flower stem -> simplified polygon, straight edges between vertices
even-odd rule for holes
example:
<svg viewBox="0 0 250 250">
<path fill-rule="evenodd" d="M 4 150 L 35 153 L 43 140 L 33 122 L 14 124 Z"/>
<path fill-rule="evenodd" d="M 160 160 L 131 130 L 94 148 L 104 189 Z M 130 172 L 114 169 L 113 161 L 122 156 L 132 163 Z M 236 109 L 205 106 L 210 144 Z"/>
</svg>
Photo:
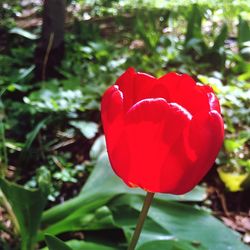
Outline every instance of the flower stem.
<svg viewBox="0 0 250 250">
<path fill-rule="evenodd" d="M 145 198 L 143 206 L 141 211 L 139 217 L 132 239 L 128 248 L 128 250 L 134 250 L 135 248 L 141 233 L 142 228 L 146 217 L 150 206 L 152 202 L 154 195 L 154 193 L 148 192 Z"/>
</svg>

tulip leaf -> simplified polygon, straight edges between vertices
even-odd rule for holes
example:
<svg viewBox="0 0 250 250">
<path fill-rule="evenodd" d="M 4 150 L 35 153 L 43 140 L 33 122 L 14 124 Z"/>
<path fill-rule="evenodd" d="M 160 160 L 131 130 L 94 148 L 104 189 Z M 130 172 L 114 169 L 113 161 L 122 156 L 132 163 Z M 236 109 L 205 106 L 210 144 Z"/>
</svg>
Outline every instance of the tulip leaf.
<svg viewBox="0 0 250 250">
<path fill-rule="evenodd" d="M 125 205 L 126 206 L 113 206 L 112 203 L 110 207 L 112 210 L 113 216 L 115 223 L 117 227 L 122 229 L 127 240 L 127 242 L 129 242 L 131 238 L 134 231 L 135 226 L 137 222 L 139 214 L 139 212 L 129 206 Z M 169 240 L 174 238 L 174 236 L 172 235 L 165 229 L 157 223 L 150 218 L 148 217 L 145 221 L 144 223 L 143 230 L 142 234 L 141 234 L 138 246 L 145 243 L 150 241 L 163 240 Z"/>
<path fill-rule="evenodd" d="M 217 250 L 226 249 L 248 250 L 249 248 L 240 241 L 240 234 L 236 233 L 228 228 L 221 222 L 213 216 L 207 212 L 189 205 L 172 201 L 163 201 L 155 198 L 149 210 L 148 218 L 149 218 L 168 232 L 168 237 L 172 236 L 172 237 L 197 243 L 208 249 Z M 143 201 L 143 197 L 139 196 L 125 194 L 115 199 L 110 204 L 111 211 L 114 211 L 114 218 L 129 218 L 126 207 L 128 206 L 138 211 L 141 209 Z M 139 246 L 145 243 L 145 238 L 143 243 L 142 241 L 144 232 L 142 232 L 142 237 L 139 241 Z M 119 219 L 119 223 L 123 220 Z M 126 223 L 124 226 L 128 226 Z"/>
<path fill-rule="evenodd" d="M 104 246 L 103 244 L 93 243 L 95 242 L 90 242 L 76 240 L 72 240 L 67 242 L 67 244 L 74 250 L 84 250 L 82 249 L 91 250 L 117 250 L 117 248 L 108 246 Z"/>
<path fill-rule="evenodd" d="M 15 184 L 3 179 L 0 179 L 0 187 L 3 193 L 7 199 L 16 217 L 20 230 L 22 249 L 31 249 L 34 244 L 36 240 L 37 233 L 40 223 L 41 216 L 47 200 L 47 193 L 43 193 L 43 191 L 39 189 L 34 190 L 30 190 L 26 189 L 19 185 Z"/>
<path fill-rule="evenodd" d="M 131 189 L 125 186 L 119 178 L 115 176 L 110 166 L 107 155 L 101 152 L 101 156 L 97 160 L 96 165 L 82 190 L 78 196 L 64 203 L 50 209 L 44 213 L 43 220 L 44 225 L 48 227 L 44 229 L 43 233 L 58 234 L 64 232 L 83 230 L 94 230 L 115 228 L 122 229 L 128 242 L 133 232 L 142 205 L 145 192 L 138 189 Z M 194 242 L 200 246 L 204 247 L 199 249 L 210 249 L 219 250 L 228 248 L 242 250 L 247 249 L 245 245 L 241 243 L 239 234 L 235 233 L 229 229 L 222 223 L 207 212 L 201 210 L 190 205 L 187 205 L 177 201 L 181 199 L 179 196 L 170 196 L 162 194 L 155 197 L 143 230 L 139 243 L 139 247 L 148 242 L 159 240 L 165 240 L 176 239 Z M 195 189 L 195 200 L 204 199 L 204 192 L 200 190 Z M 190 193 L 186 200 L 192 201 L 192 193 Z M 181 198 L 185 201 L 185 195 Z M 42 234 L 39 238 L 42 239 Z"/>
<path fill-rule="evenodd" d="M 96 163 L 96 165 L 81 192 L 78 196 L 70 200 L 56 206 L 55 206 L 44 213 L 43 218 L 43 224 L 46 225 L 52 224 L 68 216 L 81 207 L 82 213 L 85 211 L 94 211 L 99 207 L 104 205 L 115 196 L 121 194 L 128 193 L 139 194 L 144 196 L 146 192 L 139 189 L 132 189 L 127 187 L 113 172 L 110 166 L 107 154 L 102 154 L 99 158 Z M 193 191 L 181 196 L 168 195 L 158 194 L 159 198 L 165 200 L 195 201 L 202 201 L 206 196 L 204 188 L 198 187 L 193 190 Z"/>
<path fill-rule="evenodd" d="M 113 174 L 110 168 L 107 156 L 106 154 L 100 158 L 83 188 L 80 194 L 76 197 L 59 205 L 55 206 L 44 213 L 43 217 L 43 221 L 44 225 L 52 224 L 68 216 L 80 208 L 84 212 L 94 211 L 98 208 L 104 205 L 117 194 L 126 193 L 128 189 L 121 181 L 120 179 Z"/>
<path fill-rule="evenodd" d="M 179 240 L 174 239 L 176 240 L 162 240 L 147 242 L 137 249 L 140 250 L 152 250 L 159 249 L 176 250 L 205 250 L 208 248 L 205 248 L 198 243 L 194 242 L 191 242 Z"/>
<path fill-rule="evenodd" d="M 91 250 L 115 250 L 118 248 L 114 248 L 109 246 L 104 246 L 101 244 L 100 244 L 93 242 L 89 242 L 77 240 L 72 240 L 65 242 L 64 242 L 52 235 L 47 234 L 45 237 L 46 242 L 48 246 L 48 247 L 43 248 L 42 250 L 80 250 L 84 249 Z"/>
<path fill-rule="evenodd" d="M 83 205 L 83 209 L 81 207 L 73 212 L 68 216 L 64 219 L 59 221 L 58 222 L 53 224 L 45 230 L 46 234 L 51 234 L 56 235 L 60 233 L 71 231 L 90 230 L 106 229 L 115 227 L 113 216 L 110 210 L 107 206 L 104 206 L 100 207 L 94 211 L 89 211 L 88 213 Z M 41 234 L 39 239 L 43 238 Z"/>
<path fill-rule="evenodd" d="M 156 198 L 161 200 L 170 201 L 170 200 L 175 201 L 192 202 L 199 202 L 203 201 L 207 198 L 207 194 L 204 188 L 200 186 L 196 186 L 193 190 L 185 194 L 181 195 L 160 194 L 156 194 L 155 197 Z"/>
<path fill-rule="evenodd" d="M 62 241 L 54 236 L 50 235 L 46 235 L 45 238 L 46 242 L 48 246 L 49 250 L 71 250 L 73 249 L 68 246 Z"/>
<path fill-rule="evenodd" d="M 105 139 L 104 135 L 102 135 L 96 139 L 90 151 L 90 156 L 92 160 L 97 160 L 100 156 L 101 154 L 106 152 L 106 146 Z"/>
</svg>

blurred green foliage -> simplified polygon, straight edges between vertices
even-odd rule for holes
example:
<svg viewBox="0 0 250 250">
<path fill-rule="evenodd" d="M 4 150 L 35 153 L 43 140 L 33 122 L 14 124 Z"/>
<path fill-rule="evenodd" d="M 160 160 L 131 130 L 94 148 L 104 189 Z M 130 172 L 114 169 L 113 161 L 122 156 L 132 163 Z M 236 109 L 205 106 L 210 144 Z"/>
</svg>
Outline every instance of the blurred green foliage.
<svg viewBox="0 0 250 250">
<path fill-rule="evenodd" d="M 125 249 L 138 215 L 142 192 L 129 190 L 110 172 L 103 142 L 99 113 L 101 95 L 127 67 L 133 66 L 138 71 L 148 72 L 158 77 L 170 71 L 190 74 L 202 84 L 209 84 L 213 87 L 221 102 L 226 132 L 224 146 L 216 162 L 227 173 L 250 173 L 250 112 L 249 108 L 250 98 L 250 37 L 249 20 L 250 6 L 247 0 L 227 1 L 177 1 L 118 0 L 114 1 L 97 0 L 93 1 L 68 1 L 69 22 L 66 27 L 65 42 L 66 55 L 59 69 L 61 79 L 51 79 L 41 82 L 34 82 L 34 52 L 40 28 L 36 27 L 26 30 L 18 26 L 18 18 L 27 7 L 36 6 L 38 13 L 41 9 L 41 1 L 21 5 L 16 1 L 0 1 L 0 33 L 4 39 L 0 41 L 0 155 L 1 178 L 5 175 L 20 185 L 13 184 L 2 178 L 0 182 L 0 202 L 6 207 L 13 206 L 13 212 L 9 211 L 13 226 L 16 221 L 19 228 L 13 228 L 13 242 L 9 243 L 4 239 L 0 239 L 0 246 L 5 250 L 9 249 L 9 244 L 14 249 L 31 250 L 37 241 L 40 248 L 45 247 L 44 237 L 50 249 L 63 249 L 63 243 L 53 235 L 83 230 L 86 234 L 85 242 L 79 239 L 67 241 L 67 245 L 73 249 L 119 249 Z M 159 196 L 145 226 L 139 249 L 167 248 L 171 249 L 249 249 L 240 242 L 239 235 L 233 233 L 211 215 L 193 204 L 204 201 L 205 191 L 199 188 L 183 197 Z M 117 243 L 112 242 L 112 233 L 117 234 Z M 35 215 L 36 219 L 32 221 L 26 219 Z M 206 227 L 201 230 L 200 223 L 205 223 Z M 50 203 L 44 212 L 46 200 Z M 107 237 L 102 236 L 103 231 L 109 233 Z M 0 228 L 8 232 L 0 222 Z M 186 201 L 191 205 L 182 204 Z M 187 214 L 191 217 L 186 221 Z M 17 240 L 21 237 L 21 243 Z"/>
</svg>

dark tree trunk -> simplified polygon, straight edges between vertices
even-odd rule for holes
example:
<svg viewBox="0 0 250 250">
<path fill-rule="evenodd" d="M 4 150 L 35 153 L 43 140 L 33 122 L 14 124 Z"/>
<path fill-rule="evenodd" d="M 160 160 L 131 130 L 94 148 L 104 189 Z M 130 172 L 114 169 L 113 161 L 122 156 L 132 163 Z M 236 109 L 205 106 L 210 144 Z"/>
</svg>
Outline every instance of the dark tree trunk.
<svg viewBox="0 0 250 250">
<path fill-rule="evenodd" d="M 40 40 L 35 53 L 35 63 L 36 67 L 35 72 L 35 77 L 37 81 L 60 76 L 56 69 L 59 66 L 64 54 L 64 28 L 65 18 L 66 0 L 44 0 L 43 19 L 42 32 Z"/>
</svg>

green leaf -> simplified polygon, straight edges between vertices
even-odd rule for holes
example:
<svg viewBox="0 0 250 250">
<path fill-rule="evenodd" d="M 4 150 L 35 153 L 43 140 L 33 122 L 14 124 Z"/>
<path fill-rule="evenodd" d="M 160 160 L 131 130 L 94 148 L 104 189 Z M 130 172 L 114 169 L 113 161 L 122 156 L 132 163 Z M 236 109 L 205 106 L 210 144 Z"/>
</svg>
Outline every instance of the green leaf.
<svg viewBox="0 0 250 250">
<path fill-rule="evenodd" d="M 42 213 L 44 208 L 46 204 L 47 198 L 42 191 L 38 189 L 36 190 L 32 190 L 24 189 L 22 186 L 11 183 L 4 179 L 0 179 L 0 188 L 10 204 L 18 222 L 20 229 L 21 238 L 22 250 L 29 250 L 33 249 L 36 239 L 37 233 L 40 223 Z"/>
<path fill-rule="evenodd" d="M 98 160 L 96 166 L 79 196 L 55 207 L 45 212 L 43 219 L 45 225 L 51 225 L 43 231 L 57 234 L 61 232 L 80 230 L 95 230 L 115 227 L 122 228 L 128 241 L 132 234 L 142 205 L 145 192 L 138 189 L 130 189 L 125 186 L 119 178 L 114 175 L 109 164 L 107 154 L 102 154 Z M 163 195 L 156 195 L 152 207 L 150 208 L 149 217 L 146 221 L 143 233 L 140 239 L 140 245 L 150 241 L 163 239 L 164 240 L 174 239 L 186 240 L 199 244 L 207 248 L 216 250 L 225 249 L 229 246 L 233 249 L 246 250 L 245 246 L 240 241 L 240 236 L 224 226 L 222 223 L 206 212 L 188 205 L 181 204 L 173 201 L 181 198 L 178 196 L 171 196 Z M 204 194 L 201 188 L 193 198 L 190 193 L 188 199 L 204 199 Z M 137 194 L 136 196 L 131 194 Z M 124 194 L 120 196 L 117 195 Z"/>
<path fill-rule="evenodd" d="M 101 136 L 97 138 L 92 147 L 90 151 L 90 156 L 92 160 L 97 160 L 100 156 L 101 154 L 106 152 L 106 146 L 105 139 L 104 135 L 101 135 Z"/>
<path fill-rule="evenodd" d="M 71 125 L 80 130 L 80 131 L 87 139 L 91 139 L 95 136 L 98 131 L 98 124 L 97 124 L 93 122 L 81 121 L 71 121 L 70 124 Z"/>
<path fill-rule="evenodd" d="M 204 250 L 208 249 L 203 247 L 198 243 L 180 240 L 157 240 L 159 241 L 155 241 L 147 242 L 137 249 L 140 250 L 152 250 L 159 249 L 176 250 Z"/>
<path fill-rule="evenodd" d="M 250 249 L 245 245 L 240 241 L 241 235 L 228 228 L 221 222 L 207 212 L 189 205 L 184 204 L 171 201 L 163 201 L 158 199 L 154 199 L 149 211 L 148 215 L 150 219 L 167 231 L 175 238 L 189 241 L 199 244 L 208 249 L 218 250 L 225 249 L 230 249 L 245 250 Z M 112 200 L 110 206 L 112 210 L 120 211 L 116 218 L 120 216 L 124 216 L 123 213 L 127 210 L 121 209 L 125 206 L 128 206 L 140 212 L 143 202 L 143 197 L 139 196 L 133 196 L 127 194 Z"/>
<path fill-rule="evenodd" d="M 28 68 L 24 68 L 20 70 L 20 76 L 18 77 L 18 81 L 24 80 L 27 76 L 31 74 L 31 72 L 35 69 L 35 65 L 33 65 Z M 19 86 L 19 91 L 20 89 L 21 91 L 23 86 L 21 86 L 20 88 Z"/>
<path fill-rule="evenodd" d="M 239 18 L 238 35 L 238 43 L 240 48 L 242 48 L 244 45 L 244 43 L 250 41 L 250 28 L 248 22 L 244 20 L 240 17 Z"/>
<path fill-rule="evenodd" d="M 67 242 L 67 244 L 74 250 L 84 250 L 82 249 L 91 250 L 117 250 L 117 248 L 106 246 L 101 245 L 101 244 L 89 242 L 76 240 L 72 240 Z"/>
<path fill-rule="evenodd" d="M 186 44 L 186 49 L 188 50 L 192 49 L 196 51 L 199 55 L 202 55 L 202 45 L 201 47 L 202 43 L 202 40 L 195 38 L 191 38 Z"/>
<path fill-rule="evenodd" d="M 48 196 L 50 192 L 51 176 L 50 172 L 49 171 L 46 167 L 42 166 L 36 172 L 37 177 L 37 181 L 39 188 L 43 193 L 44 195 Z"/>
<path fill-rule="evenodd" d="M 113 214 L 114 222 L 117 227 L 122 229 L 127 240 L 129 243 L 134 232 L 135 226 L 137 222 L 139 216 L 139 212 L 128 205 L 114 206 L 113 207 L 112 201 L 109 205 L 111 210 Z M 169 232 L 157 223 L 150 218 L 147 218 L 144 223 L 143 227 L 143 231 L 141 235 L 140 234 L 140 238 L 138 246 L 143 244 L 146 242 L 157 240 L 169 240 L 175 238 Z"/>
<path fill-rule="evenodd" d="M 28 158 L 30 157 L 29 150 L 32 144 L 36 138 L 41 129 L 47 124 L 50 119 L 50 117 L 46 117 L 48 118 L 45 118 L 38 123 L 32 131 L 28 134 L 27 139 L 21 152 L 19 159 L 18 165 L 22 167 L 27 165 Z"/>
<path fill-rule="evenodd" d="M 48 248 L 46 247 L 41 250 L 48 250 L 46 249 L 53 250 L 84 250 L 82 249 L 91 250 L 116 250 L 118 249 L 113 247 L 107 246 L 102 245 L 104 244 L 98 244 L 98 243 L 76 240 L 70 240 L 66 242 L 64 242 L 55 237 L 55 236 L 47 234 L 45 237 L 46 242 L 48 246 Z"/>
<path fill-rule="evenodd" d="M 186 44 L 189 40 L 194 39 L 202 40 L 201 26 L 203 13 L 201 11 L 198 5 L 197 4 L 193 4 L 192 7 L 191 11 L 188 16 L 187 20 L 188 22 L 186 34 Z"/>
<path fill-rule="evenodd" d="M 162 194 L 156 194 L 156 196 L 155 197 L 160 200 L 170 201 L 174 201 L 191 202 L 200 202 L 204 201 L 207 197 L 207 194 L 205 188 L 200 186 L 196 186 L 193 190 L 185 194 L 181 195 Z"/>
<path fill-rule="evenodd" d="M 106 204 L 112 197 L 118 194 L 123 193 L 130 191 L 130 189 L 124 185 L 120 179 L 112 172 L 108 159 L 107 154 L 103 154 L 97 163 L 81 192 L 77 197 L 65 202 L 50 209 L 44 213 L 43 220 L 44 225 L 52 224 L 68 216 L 72 213 L 80 208 L 82 210 L 82 214 L 91 212 Z"/>
<path fill-rule="evenodd" d="M 46 249 L 53 250 L 84 250 L 82 249 L 89 250 L 117 250 L 117 248 L 115 248 L 108 246 L 104 246 L 101 244 L 96 243 L 92 242 L 83 241 L 77 240 L 72 240 L 65 242 L 64 242 L 60 240 L 54 236 L 47 234 L 45 237 L 46 242 L 48 246 L 48 249 L 47 247 L 42 249 L 43 250 L 48 250 Z"/>
<path fill-rule="evenodd" d="M 48 234 L 48 235 L 45 236 L 45 240 L 47 245 L 48 245 L 49 250 L 71 250 L 73 249 L 68 246 L 62 241 L 54 236 Z"/>
<path fill-rule="evenodd" d="M 213 48 L 211 49 L 216 50 L 217 50 L 222 47 L 224 47 L 225 40 L 227 39 L 228 33 L 228 29 L 226 24 L 224 24 L 219 34 L 216 38 L 214 42 Z"/>
<path fill-rule="evenodd" d="M 38 36 L 21 28 L 15 27 L 16 28 L 12 28 L 9 32 L 13 34 L 17 34 L 31 40 L 35 40 L 38 39 Z"/>
<path fill-rule="evenodd" d="M 83 208 L 79 207 L 79 209 L 75 210 L 64 219 L 52 225 L 45 230 L 44 231 L 47 235 L 47 233 L 55 235 L 66 232 L 75 231 L 88 230 L 111 229 L 115 227 L 115 226 L 112 214 L 110 210 L 107 206 L 103 206 L 99 208 L 94 211 L 91 211 L 87 212 L 83 205 Z M 42 237 L 42 235 L 39 236 Z"/>
<path fill-rule="evenodd" d="M 241 148 L 243 147 L 248 138 L 243 138 L 239 139 L 226 139 L 224 142 L 224 144 L 226 151 L 231 152 L 236 152 Z"/>
<path fill-rule="evenodd" d="M 72 199 L 54 207 L 46 211 L 43 216 L 43 225 L 49 225 L 61 220 L 80 208 L 83 216 L 84 212 L 94 211 L 99 207 L 104 205 L 115 196 L 120 194 L 129 193 L 140 194 L 144 196 L 145 191 L 138 189 L 133 189 L 129 188 L 123 183 L 121 179 L 116 176 L 112 170 L 108 158 L 107 153 L 102 153 L 97 161 L 96 165 L 87 181 L 82 190 L 78 196 Z M 188 201 L 202 201 L 206 197 L 204 188 L 199 187 L 190 192 L 182 196 L 166 195 L 157 194 L 160 199 Z"/>
</svg>

